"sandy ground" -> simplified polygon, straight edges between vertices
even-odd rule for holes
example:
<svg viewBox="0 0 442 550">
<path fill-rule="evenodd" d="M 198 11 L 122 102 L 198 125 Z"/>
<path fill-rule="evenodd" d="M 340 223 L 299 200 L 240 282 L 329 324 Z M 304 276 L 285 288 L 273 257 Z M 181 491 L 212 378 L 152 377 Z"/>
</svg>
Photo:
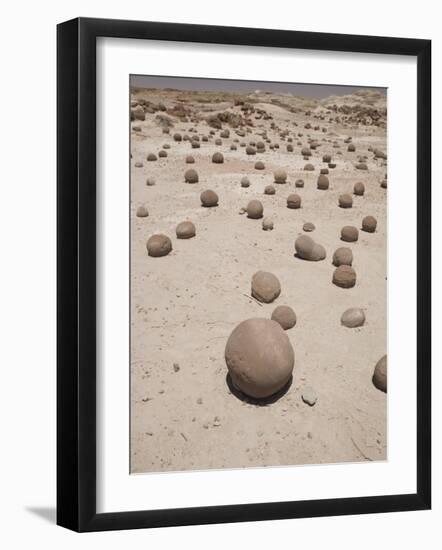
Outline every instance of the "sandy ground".
<svg viewBox="0 0 442 550">
<path fill-rule="evenodd" d="M 385 161 L 374 160 L 369 145 L 386 151 L 386 130 L 380 127 L 332 123 L 263 102 L 257 106 L 265 109 L 281 129 L 290 128 L 295 152 L 286 153 L 286 142 L 270 129 L 270 121 L 256 120 L 254 130 L 239 141 L 261 140 L 257 133 L 265 127 L 272 142 L 281 143 L 279 149 L 247 157 L 244 147 L 229 151 L 235 132 L 218 147 L 213 140 L 192 150 L 189 142 L 175 143 L 171 135 L 196 128 L 199 136 L 211 131 L 203 119 L 198 123 L 176 121 L 170 135 L 163 134 L 152 113 L 145 120 L 131 123 L 142 131 L 131 133 L 131 453 L 132 473 L 379 460 L 387 459 L 387 396 L 374 387 L 371 380 L 375 364 L 386 351 L 387 334 L 386 319 L 386 190 L 379 187 L 386 171 Z M 279 400 L 264 407 L 246 402 L 231 393 L 226 381 L 224 350 L 228 336 L 238 323 L 250 317 L 270 317 L 276 305 L 289 304 L 297 314 L 297 326 L 286 332 L 296 352 L 292 386 Z M 334 249 L 348 245 L 353 251 L 357 282 L 353 289 L 341 289 L 331 283 L 334 268 L 331 262 Z M 279 278 L 283 292 L 273 304 L 260 304 L 249 298 L 252 275 L 259 270 L 271 271 Z M 294 258 L 294 242 L 307 220 L 317 225 L 311 236 L 326 248 L 327 259 L 318 263 Z M 379 223 L 375 234 L 360 232 L 358 242 L 349 244 L 340 241 L 340 230 L 345 224 L 360 227 L 364 215 L 374 215 Z M 171 236 L 174 251 L 164 258 L 150 258 L 145 245 L 150 235 L 161 232 Z M 264 204 L 264 215 L 274 218 L 274 231 L 262 231 L 262 220 L 253 220 L 239 214 L 240 208 L 256 197 Z M 340 316 L 348 307 L 363 307 L 367 320 L 363 327 L 349 330 L 340 324 Z M 330 153 L 338 166 L 330 171 L 330 190 L 321 192 L 315 186 L 325 153 Z M 322 145 L 310 157 L 316 171 L 305 172 L 298 139 L 307 146 L 307 135 L 318 139 Z M 337 204 L 340 193 L 351 192 L 356 181 L 365 183 L 365 197 L 354 197 L 353 209 L 340 209 Z M 175 225 L 188 218 L 196 224 L 197 236 L 186 241 L 175 238 Z M 264 186 L 273 183 L 273 169 L 280 167 L 288 172 L 288 184 L 276 185 L 275 196 L 263 195 Z M 199 194 L 209 187 L 219 195 L 218 208 L 201 208 Z M 175 95 L 170 92 L 157 93 L 145 91 L 137 96 L 173 105 Z M 317 403 L 311 408 L 300 399 L 303 387 L 312 386 L 318 395 Z M 287 196 L 294 191 L 302 196 L 302 208 L 294 211 L 286 207 Z M 199 172 L 198 184 L 184 184 L 183 172 L 191 166 Z M 169 143 L 168 157 L 146 162 L 148 152 L 158 153 L 164 143 Z M 357 155 L 368 155 L 368 171 L 355 170 Z M 212 164 L 211 155 L 219 149 L 226 156 L 224 165 Z M 148 218 L 137 218 L 134 211 L 142 203 L 150 210 Z M 343 141 L 350 134 L 358 151 L 349 154 Z M 306 122 L 328 127 L 326 132 L 303 129 Z M 252 185 L 247 190 L 239 185 L 242 175 L 248 175 Z M 295 179 L 304 178 L 305 189 L 295 189 Z M 257 159 L 265 162 L 266 170 L 254 170 Z M 184 164 L 188 153 L 195 157 L 195 165 Z M 146 186 L 146 177 L 155 177 L 156 186 Z M 144 162 L 142 168 L 135 168 L 136 161 Z M 332 140 L 341 146 L 334 149 Z"/>
</svg>

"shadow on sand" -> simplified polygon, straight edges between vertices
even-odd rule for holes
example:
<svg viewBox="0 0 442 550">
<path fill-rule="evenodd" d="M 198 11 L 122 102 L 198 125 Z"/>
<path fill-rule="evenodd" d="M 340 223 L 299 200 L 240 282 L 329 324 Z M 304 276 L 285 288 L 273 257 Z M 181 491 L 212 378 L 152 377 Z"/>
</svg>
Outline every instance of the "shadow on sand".
<svg viewBox="0 0 442 550">
<path fill-rule="evenodd" d="M 293 378 L 291 375 L 287 383 L 278 391 L 272 395 L 266 398 L 258 399 L 250 397 L 245 394 L 238 389 L 234 386 L 229 373 L 226 376 L 226 383 L 231 393 L 237 398 L 242 401 L 252 405 L 261 406 L 266 406 L 276 402 L 287 393 L 292 384 Z"/>
</svg>

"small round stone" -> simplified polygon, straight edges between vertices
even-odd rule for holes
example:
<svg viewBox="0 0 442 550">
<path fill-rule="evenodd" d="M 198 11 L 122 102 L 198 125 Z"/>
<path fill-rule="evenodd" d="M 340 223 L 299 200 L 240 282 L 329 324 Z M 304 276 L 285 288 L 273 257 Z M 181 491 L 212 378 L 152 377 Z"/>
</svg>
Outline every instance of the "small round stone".
<svg viewBox="0 0 442 550">
<path fill-rule="evenodd" d="M 303 188 L 304 186 L 304 180 L 302 179 L 297 179 L 295 182 L 295 187 L 299 188 Z"/>
<path fill-rule="evenodd" d="M 185 160 L 186 164 L 191 164 L 195 163 L 195 160 L 193 156 L 192 155 L 188 155 Z"/>
<path fill-rule="evenodd" d="M 141 205 L 137 208 L 136 212 L 136 216 L 139 217 L 146 217 L 149 215 L 148 212 L 147 208 L 143 205 Z"/>
<path fill-rule="evenodd" d="M 249 155 L 254 155 L 256 154 L 256 150 L 255 147 L 249 145 L 249 146 L 246 147 L 246 154 Z"/>
<path fill-rule="evenodd" d="M 387 355 L 384 355 L 378 362 L 375 367 L 374 372 L 372 379 L 374 386 L 381 391 L 387 393 Z"/>
<path fill-rule="evenodd" d="M 159 157 L 162 158 L 166 158 L 168 156 L 166 151 L 164 150 L 160 150 L 158 154 Z"/>
<path fill-rule="evenodd" d="M 157 156 L 153 153 L 149 153 L 147 156 L 147 161 L 151 162 L 152 161 L 157 161 Z"/>
<path fill-rule="evenodd" d="M 278 297 L 281 291 L 280 283 L 277 277 L 272 273 L 263 271 L 258 271 L 252 276 L 251 290 L 252 296 L 256 298 L 259 301 L 265 303 L 271 303 Z"/>
<path fill-rule="evenodd" d="M 279 324 L 269 319 L 255 318 L 241 322 L 232 332 L 227 342 L 225 350 L 225 360 L 233 386 L 245 394 L 253 398 L 260 399 L 269 397 L 283 388 L 289 382 L 294 366 L 294 351 L 289 339 Z"/>
<path fill-rule="evenodd" d="M 156 257 L 160 257 L 165 256 L 170 253 L 172 249 L 172 245 L 171 241 L 169 237 L 163 234 L 155 234 L 149 238 L 146 245 L 148 252 L 149 256 Z"/>
<path fill-rule="evenodd" d="M 304 171 L 314 171 L 314 165 L 310 163 L 309 163 L 304 166 Z"/>
<path fill-rule="evenodd" d="M 241 187 L 246 188 L 248 188 L 250 185 L 250 181 L 248 177 L 246 176 L 244 176 L 241 180 Z"/>
<path fill-rule="evenodd" d="M 257 161 L 254 166 L 256 170 L 264 170 L 265 168 L 265 166 L 263 162 L 261 161 Z"/>
<path fill-rule="evenodd" d="M 332 264 L 338 267 L 341 265 L 346 265 L 351 266 L 353 261 L 353 257 L 352 250 L 347 247 L 340 247 L 334 252 Z"/>
<path fill-rule="evenodd" d="M 363 196 L 365 192 L 365 187 L 363 183 L 362 182 L 358 182 L 354 184 L 353 193 L 358 196 Z"/>
<path fill-rule="evenodd" d="M 274 226 L 274 223 L 272 219 L 268 217 L 267 217 L 263 219 L 262 224 L 262 229 L 266 231 L 273 230 Z"/>
<path fill-rule="evenodd" d="M 367 216 L 363 218 L 362 223 L 362 230 L 366 232 L 373 233 L 376 231 L 377 223 L 377 219 L 372 216 Z"/>
<path fill-rule="evenodd" d="M 210 190 L 206 190 L 201 193 L 200 198 L 202 206 L 207 207 L 214 207 L 218 205 L 219 200 L 218 196 L 214 191 L 209 189 Z"/>
<path fill-rule="evenodd" d="M 335 285 L 344 288 L 351 288 L 355 286 L 356 282 L 356 274 L 355 270 L 351 267 L 347 265 L 341 265 L 335 269 L 332 280 Z"/>
<path fill-rule="evenodd" d="M 139 161 L 137 162 L 135 162 L 135 167 L 140 168 L 144 167 L 143 166 L 143 163 Z"/>
<path fill-rule="evenodd" d="M 357 228 L 353 226 L 344 226 L 341 230 L 341 240 L 345 241 L 346 242 L 357 242 L 359 233 Z"/>
<path fill-rule="evenodd" d="M 366 318 L 363 310 L 359 308 L 349 308 L 342 314 L 341 319 L 341 324 L 348 328 L 355 328 L 363 326 Z"/>
<path fill-rule="evenodd" d="M 285 305 L 281 305 L 276 307 L 274 311 L 272 312 L 271 319 L 279 323 L 284 330 L 292 329 L 296 324 L 297 319 L 294 310 L 290 307 Z"/>
<path fill-rule="evenodd" d="M 349 194 L 343 194 L 339 196 L 339 200 L 338 202 L 340 207 L 343 208 L 351 208 L 353 204 L 353 200 L 351 195 Z"/>
<path fill-rule="evenodd" d="M 315 230 L 315 226 L 314 224 L 310 222 L 305 222 L 303 226 L 303 230 L 306 232 L 311 232 Z"/>
<path fill-rule="evenodd" d="M 275 187 L 272 185 L 267 185 L 264 190 L 264 194 L 269 195 L 275 195 L 276 191 Z"/>
<path fill-rule="evenodd" d="M 257 219 L 262 218 L 263 214 L 263 206 L 261 202 L 257 200 L 253 200 L 248 203 L 247 208 L 247 214 L 248 218 L 255 219 Z"/>
<path fill-rule="evenodd" d="M 155 186 L 156 182 L 154 178 L 150 177 L 149 176 L 146 180 L 146 186 Z"/>
<path fill-rule="evenodd" d="M 199 180 L 198 174 L 196 170 L 194 169 L 187 169 L 184 175 L 185 182 L 193 184 L 198 182 Z"/>
<path fill-rule="evenodd" d="M 301 197 L 297 194 L 290 194 L 287 199 L 287 207 L 290 209 L 299 209 L 301 206 Z"/>
<path fill-rule="evenodd" d="M 194 237 L 196 233 L 196 229 L 194 224 L 190 221 L 184 221 L 180 223 L 179 223 L 176 228 L 176 235 L 178 239 L 188 239 Z"/>
</svg>

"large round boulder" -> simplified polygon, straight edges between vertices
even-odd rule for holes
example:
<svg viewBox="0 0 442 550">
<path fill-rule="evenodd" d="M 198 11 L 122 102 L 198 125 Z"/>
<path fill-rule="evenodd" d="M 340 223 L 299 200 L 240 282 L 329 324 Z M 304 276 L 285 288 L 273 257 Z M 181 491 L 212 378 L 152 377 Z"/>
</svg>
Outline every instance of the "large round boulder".
<svg viewBox="0 0 442 550">
<path fill-rule="evenodd" d="M 258 219 L 262 218 L 263 214 L 263 207 L 262 203 L 258 200 L 253 200 L 248 203 L 247 208 L 247 217 L 253 219 Z"/>
<path fill-rule="evenodd" d="M 202 206 L 207 207 L 214 207 L 218 205 L 218 195 L 212 190 L 208 189 L 208 190 L 203 191 L 200 196 L 200 198 Z"/>
<path fill-rule="evenodd" d="M 294 327 L 297 320 L 296 315 L 294 311 L 291 307 L 285 305 L 281 305 L 276 307 L 274 311 L 272 312 L 271 319 L 279 323 L 284 330 L 287 330 Z"/>
<path fill-rule="evenodd" d="M 373 383 L 378 390 L 385 392 L 387 392 L 387 355 L 384 355 L 377 363 L 375 367 L 374 372 L 372 379 Z"/>
<path fill-rule="evenodd" d="M 176 228 L 176 235 L 178 239 L 188 239 L 194 237 L 196 233 L 196 229 L 194 224 L 190 221 L 184 221 L 180 223 L 179 223 Z"/>
<path fill-rule="evenodd" d="M 372 216 L 367 216 L 363 218 L 362 223 L 362 230 L 366 232 L 373 233 L 376 231 L 377 223 L 377 219 Z"/>
<path fill-rule="evenodd" d="M 172 245 L 171 241 L 169 237 L 163 234 L 155 234 L 150 237 L 147 242 L 146 246 L 149 256 L 156 257 L 160 257 L 165 256 L 170 253 L 172 249 Z"/>
<path fill-rule="evenodd" d="M 360 308 L 349 308 L 342 314 L 341 319 L 341 324 L 348 328 L 356 328 L 364 325 L 365 321 L 365 315 L 364 311 Z"/>
<path fill-rule="evenodd" d="M 253 318 L 241 322 L 232 332 L 227 342 L 225 350 L 225 360 L 233 386 L 246 395 L 256 399 L 261 399 L 269 397 L 281 390 L 290 380 L 294 365 L 294 350 L 285 332 L 277 322 L 267 319 Z"/>
<path fill-rule="evenodd" d="M 353 261 L 353 257 L 352 250 L 347 247 L 340 247 L 334 252 L 333 257 L 332 263 L 337 267 L 341 265 L 346 265 L 351 266 Z"/>
<path fill-rule="evenodd" d="M 287 207 L 290 209 L 297 209 L 301 208 L 301 197 L 297 194 L 290 194 L 287 199 Z"/>
<path fill-rule="evenodd" d="M 275 183 L 282 184 L 286 183 L 287 178 L 287 174 L 285 170 L 281 169 L 278 169 L 274 171 L 274 179 Z"/>
<path fill-rule="evenodd" d="M 355 286 L 356 282 L 356 273 L 354 269 L 350 266 L 346 265 L 341 265 L 335 269 L 332 280 L 335 285 L 344 288 L 351 288 Z"/>
<path fill-rule="evenodd" d="M 296 239 L 295 244 L 295 248 L 297 256 L 302 259 L 310 261 L 320 261 L 326 258 L 326 252 L 324 247 L 316 242 L 309 236 L 305 235 L 301 235 Z"/>
</svg>

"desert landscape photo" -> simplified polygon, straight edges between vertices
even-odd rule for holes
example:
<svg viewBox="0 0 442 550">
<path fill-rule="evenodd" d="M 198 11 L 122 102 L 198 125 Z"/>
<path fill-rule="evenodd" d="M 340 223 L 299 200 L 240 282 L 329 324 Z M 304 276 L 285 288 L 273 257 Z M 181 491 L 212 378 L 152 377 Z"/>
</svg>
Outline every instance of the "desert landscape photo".
<svg viewBox="0 0 442 550">
<path fill-rule="evenodd" d="M 131 75 L 128 119 L 130 135 L 130 268 L 131 362 L 130 460 L 132 473 L 263 467 L 379 461 L 388 459 L 387 434 L 387 89 L 346 86 L 217 80 Z"/>
</svg>

